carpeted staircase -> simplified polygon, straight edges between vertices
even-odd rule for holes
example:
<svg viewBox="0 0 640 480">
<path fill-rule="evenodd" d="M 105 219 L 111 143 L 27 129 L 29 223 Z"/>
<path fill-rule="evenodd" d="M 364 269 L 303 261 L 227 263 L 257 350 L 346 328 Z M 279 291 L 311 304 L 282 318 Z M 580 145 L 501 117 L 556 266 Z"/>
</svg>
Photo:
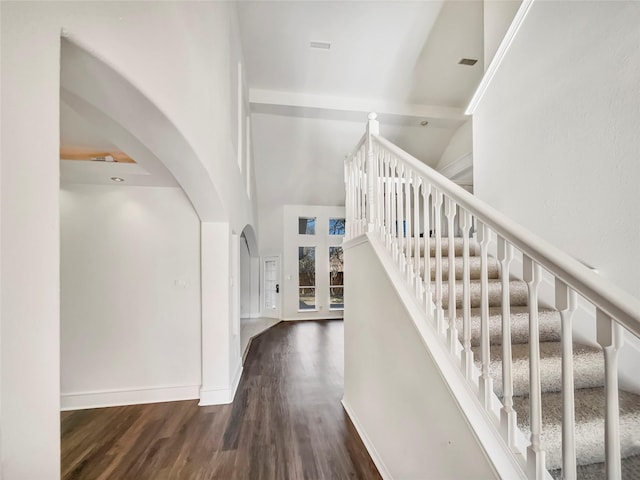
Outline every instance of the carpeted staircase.
<svg viewBox="0 0 640 480">
<path fill-rule="evenodd" d="M 604 362 L 601 349 L 574 343 L 576 446 L 579 479 L 604 479 Z M 560 324 L 560 314 L 552 309 L 539 307 L 539 321 L 542 398 L 542 441 L 546 454 L 546 465 L 554 478 L 561 478 L 561 432 L 562 418 Z M 529 428 L 529 367 L 528 356 L 529 326 L 526 284 L 518 279 L 509 282 L 510 298 L 514 396 L 514 406 L 519 427 L 528 434 Z M 620 391 L 620 423 L 623 479 L 640 479 L 640 396 Z M 490 257 L 488 266 L 489 278 L 489 326 L 491 349 L 491 364 L 490 369 L 496 395 L 501 398 L 502 394 L 501 282 L 499 265 L 495 259 Z M 480 367 L 480 265 L 479 246 L 471 239 L 470 255 L 471 289 L 471 341 L 477 366 Z M 462 342 L 462 238 L 455 238 L 456 309 L 457 327 Z M 443 238 L 441 251 L 443 272 L 442 291 L 442 305 L 446 309 L 448 305 L 448 239 Z M 431 278 L 435 279 L 435 258 L 430 260 Z M 435 240 L 431 239 L 431 257 L 435 257 Z"/>
</svg>

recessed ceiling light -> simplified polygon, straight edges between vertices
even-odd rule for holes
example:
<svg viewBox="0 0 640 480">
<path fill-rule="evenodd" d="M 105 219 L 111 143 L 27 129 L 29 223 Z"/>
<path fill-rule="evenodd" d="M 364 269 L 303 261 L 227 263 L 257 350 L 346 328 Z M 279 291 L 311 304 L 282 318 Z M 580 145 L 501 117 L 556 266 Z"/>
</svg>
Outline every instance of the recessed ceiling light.
<svg viewBox="0 0 640 480">
<path fill-rule="evenodd" d="M 457 63 L 461 65 L 472 66 L 476 64 L 478 60 L 476 59 L 463 58 Z"/>
<path fill-rule="evenodd" d="M 425 120 L 424 120 L 420 122 L 420 125 L 423 126 L 427 126 L 429 122 Z"/>
<path fill-rule="evenodd" d="M 111 177 L 110 179 L 115 182 L 121 183 L 119 182 L 124 182 L 124 179 L 120 177 Z"/>
<path fill-rule="evenodd" d="M 330 50 L 331 46 L 331 43 L 326 41 L 310 41 L 310 47 L 315 49 L 319 49 Z"/>
</svg>

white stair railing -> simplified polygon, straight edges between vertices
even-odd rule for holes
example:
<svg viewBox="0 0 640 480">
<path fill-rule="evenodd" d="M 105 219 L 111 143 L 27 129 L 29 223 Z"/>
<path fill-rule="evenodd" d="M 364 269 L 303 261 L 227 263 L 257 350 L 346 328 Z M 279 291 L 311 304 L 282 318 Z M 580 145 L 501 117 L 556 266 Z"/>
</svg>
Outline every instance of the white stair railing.
<svg viewBox="0 0 640 480">
<path fill-rule="evenodd" d="M 576 454 L 574 424 L 574 395 L 572 353 L 572 321 L 578 295 L 594 306 L 597 314 L 597 342 L 602 346 L 605 364 L 605 466 L 607 479 L 619 479 L 621 475 L 617 360 L 625 329 L 640 338 L 640 302 L 593 272 L 573 258 L 526 230 L 379 135 L 377 116 L 371 113 L 365 134 L 345 163 L 347 240 L 365 234 L 384 246 L 421 306 L 426 319 L 431 322 L 455 363 L 476 393 L 486 411 L 495 413 L 496 402 L 501 406 L 494 421 L 507 446 L 518 456 L 529 479 L 547 478 L 542 430 L 538 312 L 539 288 L 543 269 L 555 279 L 555 305 L 561 315 L 562 387 L 563 412 L 562 431 L 562 476 L 567 479 L 576 478 Z M 529 304 L 529 398 L 530 434 L 524 447 L 518 445 L 518 429 L 514 412 L 509 305 L 509 267 L 518 254 L 522 260 Z M 497 259 L 502 270 L 502 400 L 493 394 L 490 360 L 488 245 L 495 238 Z M 470 238 L 472 234 L 479 245 L 481 262 L 480 293 L 480 369 L 475 368 L 471 346 L 470 307 Z M 462 285 L 461 304 L 457 304 L 454 235 L 456 231 L 463 237 L 461 281 Z M 456 309 L 462 312 L 462 331 L 459 338 L 456 322 Z M 443 240 L 448 241 L 448 256 L 443 258 Z M 447 285 L 442 278 L 445 265 L 448 273 Z M 429 255 L 434 246 L 434 259 Z"/>
</svg>

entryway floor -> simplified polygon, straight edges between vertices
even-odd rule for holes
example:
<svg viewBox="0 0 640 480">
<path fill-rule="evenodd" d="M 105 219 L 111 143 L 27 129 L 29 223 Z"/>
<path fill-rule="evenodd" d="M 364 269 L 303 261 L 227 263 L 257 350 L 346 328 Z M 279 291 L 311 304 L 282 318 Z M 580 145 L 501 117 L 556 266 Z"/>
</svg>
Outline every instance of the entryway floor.
<svg viewBox="0 0 640 480">
<path fill-rule="evenodd" d="M 242 378 L 233 404 L 198 408 L 197 400 L 62 412 L 62 479 L 210 480 L 343 479 L 376 480 L 382 479 L 340 402 L 343 394 L 343 322 L 339 320 L 281 322 L 254 339 L 245 363 Z"/>
</svg>

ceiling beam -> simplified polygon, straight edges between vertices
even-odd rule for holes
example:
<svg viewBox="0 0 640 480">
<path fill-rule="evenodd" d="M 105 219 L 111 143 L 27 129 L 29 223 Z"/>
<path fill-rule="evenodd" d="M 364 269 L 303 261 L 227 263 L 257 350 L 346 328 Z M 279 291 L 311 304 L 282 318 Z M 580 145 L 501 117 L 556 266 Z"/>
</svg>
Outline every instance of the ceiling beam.
<svg viewBox="0 0 640 480">
<path fill-rule="evenodd" d="M 252 112 L 259 113 L 269 113 L 296 116 L 352 121 L 366 121 L 368 113 L 376 112 L 381 122 L 400 124 L 412 124 L 416 122 L 425 120 L 435 124 L 454 126 L 462 123 L 467 120 L 462 108 L 431 105 L 407 104 L 400 104 L 377 99 L 372 99 L 348 97 L 340 97 L 251 88 L 249 92 L 249 96 Z"/>
</svg>

